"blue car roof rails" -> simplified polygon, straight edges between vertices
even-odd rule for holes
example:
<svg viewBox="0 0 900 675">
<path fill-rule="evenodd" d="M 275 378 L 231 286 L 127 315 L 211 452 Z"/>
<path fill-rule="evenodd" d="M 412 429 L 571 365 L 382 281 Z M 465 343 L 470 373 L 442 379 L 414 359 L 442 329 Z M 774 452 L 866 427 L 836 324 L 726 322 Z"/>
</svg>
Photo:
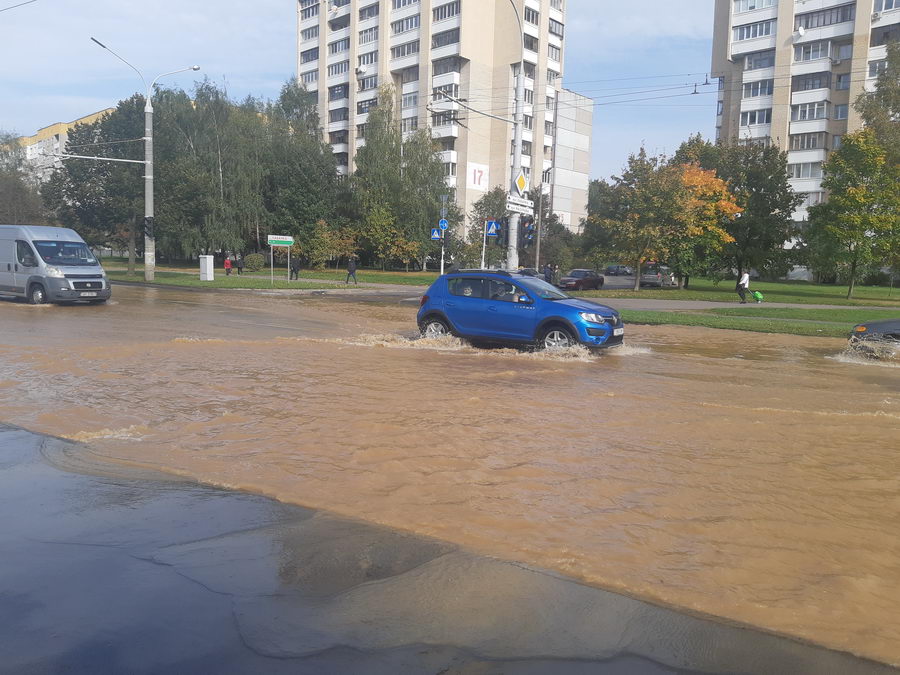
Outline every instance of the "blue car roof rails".
<svg viewBox="0 0 900 675">
<path fill-rule="evenodd" d="M 459 269 L 457 270 L 451 270 L 448 274 L 494 274 L 502 276 L 512 277 L 513 273 L 506 270 L 477 269 Z"/>
</svg>

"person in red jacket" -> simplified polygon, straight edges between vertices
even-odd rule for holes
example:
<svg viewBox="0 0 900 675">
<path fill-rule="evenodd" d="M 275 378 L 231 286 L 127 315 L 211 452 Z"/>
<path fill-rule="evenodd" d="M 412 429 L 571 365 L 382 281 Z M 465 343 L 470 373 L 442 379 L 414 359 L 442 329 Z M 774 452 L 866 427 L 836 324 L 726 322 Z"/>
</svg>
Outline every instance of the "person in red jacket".
<svg viewBox="0 0 900 675">
<path fill-rule="evenodd" d="M 231 275 L 232 266 L 232 262 L 230 258 L 226 257 L 224 261 L 224 267 L 226 275 L 227 276 Z"/>
</svg>

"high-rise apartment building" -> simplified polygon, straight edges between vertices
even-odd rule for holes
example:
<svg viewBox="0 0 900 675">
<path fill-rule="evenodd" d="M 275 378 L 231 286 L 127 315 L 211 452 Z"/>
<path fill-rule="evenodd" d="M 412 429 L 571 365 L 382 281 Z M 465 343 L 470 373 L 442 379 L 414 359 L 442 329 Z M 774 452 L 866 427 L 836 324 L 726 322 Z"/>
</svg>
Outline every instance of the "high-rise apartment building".
<svg viewBox="0 0 900 675">
<path fill-rule="evenodd" d="M 556 177 L 553 162 L 562 83 L 565 30 L 565 0 L 298 0 L 298 79 L 317 95 L 323 130 L 335 151 L 341 173 L 352 173 L 356 150 L 364 143 L 368 113 L 376 103 L 381 85 L 393 85 L 397 123 L 405 133 L 428 127 L 441 148 L 448 183 L 460 207 L 468 213 L 473 203 L 494 186 L 510 186 L 513 151 L 513 125 L 471 111 L 443 94 L 483 112 L 505 118 L 513 117 L 516 73 L 524 50 L 526 91 L 523 165 L 531 184 L 542 183 L 550 194 Z M 578 116 L 578 134 L 564 133 L 566 142 L 586 143 L 588 147 L 565 153 L 570 165 L 559 176 L 565 181 L 559 192 L 568 196 L 560 215 L 565 223 L 577 226 L 586 209 L 590 143 L 590 121 Z M 520 33 L 513 1 L 523 24 Z M 569 96 L 569 107 L 578 103 L 575 96 Z"/>
<path fill-rule="evenodd" d="M 808 196 L 794 217 L 804 221 L 808 207 L 825 199 L 821 186 L 822 166 L 829 152 L 839 147 L 843 135 L 861 128 L 862 121 L 852 105 L 858 96 L 871 88 L 886 63 L 886 43 L 900 39 L 900 0 L 716 0 L 712 73 L 720 78 L 717 131 L 720 138 L 751 142 L 770 142 L 787 151 L 793 189 Z"/>
<path fill-rule="evenodd" d="M 57 168 L 61 168 L 63 162 L 56 155 L 65 152 L 68 138 L 68 133 L 76 124 L 90 124 L 115 111 L 112 107 L 69 122 L 58 122 L 38 130 L 36 134 L 18 139 L 25 152 L 25 165 L 31 176 L 38 182 L 45 182 Z"/>
</svg>

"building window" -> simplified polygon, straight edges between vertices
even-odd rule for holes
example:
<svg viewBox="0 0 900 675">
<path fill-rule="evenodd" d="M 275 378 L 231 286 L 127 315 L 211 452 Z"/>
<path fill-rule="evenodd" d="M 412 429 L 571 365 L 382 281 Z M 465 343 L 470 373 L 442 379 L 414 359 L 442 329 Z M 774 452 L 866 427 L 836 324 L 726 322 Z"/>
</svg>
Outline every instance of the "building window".
<svg viewBox="0 0 900 675">
<path fill-rule="evenodd" d="M 734 0 L 734 13 L 736 14 L 754 10 L 766 8 L 774 6 L 778 0 Z"/>
<path fill-rule="evenodd" d="M 825 193 L 821 191 L 815 192 L 809 192 L 804 195 L 804 199 L 801 205 L 806 208 L 817 205 L 825 201 Z"/>
<path fill-rule="evenodd" d="M 372 90 L 378 87 L 378 76 L 370 76 L 368 77 L 360 78 L 358 82 L 358 91 L 360 92 Z"/>
<path fill-rule="evenodd" d="M 524 89 L 524 103 L 533 105 L 534 101 L 534 91 L 530 89 Z"/>
<path fill-rule="evenodd" d="M 331 64 L 327 67 L 327 73 L 329 77 L 343 74 L 349 72 L 350 67 L 349 64 L 349 60 L 348 60 L 337 63 Z"/>
<path fill-rule="evenodd" d="M 561 61 L 561 48 L 552 44 L 548 44 L 548 57 L 552 60 L 557 61 Z"/>
<path fill-rule="evenodd" d="M 837 43 L 832 45 L 832 58 L 837 62 L 843 60 L 851 59 L 853 52 L 853 46 L 851 42 L 844 42 L 842 43 Z"/>
<path fill-rule="evenodd" d="M 437 127 L 451 125 L 455 120 L 455 113 L 452 111 L 443 111 L 445 112 L 433 113 L 432 116 L 432 126 Z"/>
<path fill-rule="evenodd" d="M 405 84 L 419 80 L 419 66 L 413 66 L 408 68 L 403 69 L 400 74 L 401 84 Z"/>
<path fill-rule="evenodd" d="M 449 163 L 444 163 L 444 173 L 445 177 L 455 177 L 457 174 L 457 164 L 452 162 L 447 162 Z"/>
<path fill-rule="evenodd" d="M 376 25 L 375 27 L 360 31 L 359 34 L 359 44 L 362 45 L 370 43 L 378 40 L 378 28 Z"/>
<path fill-rule="evenodd" d="M 845 120 L 848 118 L 849 110 L 849 104 L 836 104 L 834 107 L 834 119 L 839 120 Z"/>
<path fill-rule="evenodd" d="M 345 121 L 349 119 L 349 108 L 342 108 L 334 109 L 329 111 L 329 122 L 336 122 Z"/>
<path fill-rule="evenodd" d="M 550 18 L 549 23 L 549 33 L 555 35 L 561 38 L 564 37 L 564 25 L 560 22 Z"/>
<path fill-rule="evenodd" d="M 392 0 L 392 8 L 396 10 L 404 7 L 419 3 L 419 0 Z"/>
<path fill-rule="evenodd" d="M 440 6 L 433 9 L 433 21 L 436 22 L 444 20 L 460 14 L 460 0 L 456 0 L 454 1 Z"/>
<path fill-rule="evenodd" d="M 556 106 L 556 99 L 548 96 L 545 101 L 545 106 L 547 111 L 554 111 Z"/>
<path fill-rule="evenodd" d="M 823 10 L 795 15 L 795 30 L 801 27 L 807 29 L 822 27 L 839 23 L 852 21 L 855 17 L 855 4 L 846 4 L 844 5 Z"/>
<path fill-rule="evenodd" d="M 558 72 L 548 69 L 547 72 L 547 85 L 552 84 L 556 82 L 560 75 Z"/>
<path fill-rule="evenodd" d="M 794 179 L 822 178 L 822 162 L 808 162 L 806 163 L 788 164 L 788 170 L 789 176 Z"/>
<path fill-rule="evenodd" d="M 337 165 L 344 167 L 348 166 L 349 160 L 348 153 L 335 153 L 334 157 L 335 157 Z"/>
<path fill-rule="evenodd" d="M 364 21 L 368 19 L 374 18 L 379 16 L 379 3 L 375 3 L 361 8 L 359 11 L 359 20 Z"/>
<path fill-rule="evenodd" d="M 391 48 L 391 58 L 394 59 L 405 57 L 419 53 L 420 49 L 420 40 L 415 40 Z"/>
<path fill-rule="evenodd" d="M 793 77 L 791 92 L 802 91 L 808 91 L 823 88 L 829 88 L 831 81 L 831 72 L 820 72 Z"/>
<path fill-rule="evenodd" d="M 762 96 L 768 96 L 773 94 L 774 86 L 774 79 L 767 79 L 754 82 L 745 83 L 743 86 L 743 94 L 742 98 L 752 98 Z"/>
<path fill-rule="evenodd" d="M 868 75 L 871 78 L 877 77 L 887 70 L 887 60 L 887 59 L 869 62 L 869 66 Z"/>
<path fill-rule="evenodd" d="M 550 0 L 550 6 L 554 9 L 561 11 L 563 10 L 563 0 Z"/>
<path fill-rule="evenodd" d="M 345 38 L 331 43 L 328 46 L 330 55 L 337 54 L 349 50 L 350 46 L 350 38 Z"/>
<path fill-rule="evenodd" d="M 740 126 L 747 126 L 765 124 L 771 123 L 771 108 L 767 109 L 763 109 L 750 111 L 745 111 L 741 113 Z"/>
<path fill-rule="evenodd" d="M 842 144 L 842 140 L 843 136 L 841 135 L 834 135 L 832 138 L 832 150 L 839 150 Z"/>
<path fill-rule="evenodd" d="M 792 106 L 792 121 L 800 121 L 822 119 L 827 119 L 827 110 L 828 104 L 824 101 L 818 101 L 820 102 L 806 103 Z"/>
<path fill-rule="evenodd" d="M 367 123 L 364 123 L 356 125 L 356 134 L 358 139 L 365 139 L 367 131 Z"/>
<path fill-rule="evenodd" d="M 529 50 L 536 53 L 539 51 L 539 42 L 538 38 L 528 34 L 524 34 L 524 45 L 525 49 Z"/>
<path fill-rule="evenodd" d="M 417 91 L 412 93 L 404 94 L 401 99 L 401 108 L 404 109 L 416 108 L 418 105 L 418 95 Z"/>
<path fill-rule="evenodd" d="M 775 50 L 768 51 L 760 52 L 747 55 L 745 58 L 744 70 L 747 71 L 775 66 Z"/>
<path fill-rule="evenodd" d="M 533 130 L 534 120 L 533 116 L 524 115 L 524 128 L 528 130 Z"/>
<path fill-rule="evenodd" d="M 342 30 L 349 27 L 350 23 L 350 15 L 345 15 L 329 22 L 329 28 L 331 32 Z"/>
<path fill-rule="evenodd" d="M 458 57 L 455 56 L 437 60 L 433 62 L 433 73 L 435 76 L 448 73 L 456 72 L 456 73 L 460 72 L 460 61 Z"/>
<path fill-rule="evenodd" d="M 363 66 L 377 63 L 378 59 L 378 51 L 376 50 L 359 55 L 358 60 L 358 65 Z"/>
<path fill-rule="evenodd" d="M 400 129 L 401 133 L 407 133 L 418 129 L 418 116 L 408 117 L 401 119 Z"/>
<path fill-rule="evenodd" d="M 824 149 L 827 136 L 825 132 L 815 132 L 811 133 L 795 134 L 790 136 L 790 150 L 803 150 Z"/>
<path fill-rule="evenodd" d="M 300 74 L 300 79 L 303 84 L 310 84 L 314 83 L 318 81 L 318 70 L 311 70 Z"/>
<path fill-rule="evenodd" d="M 544 130 L 545 135 L 553 136 L 554 132 L 554 125 L 552 121 L 545 121 L 545 132 Z"/>
<path fill-rule="evenodd" d="M 900 41 L 900 24 L 895 23 L 890 25 L 879 27 L 872 30 L 870 42 L 870 47 L 883 46 L 889 43 Z"/>
<path fill-rule="evenodd" d="M 734 27 L 734 42 L 739 41 L 768 36 L 774 34 L 776 21 L 774 19 Z"/>
<path fill-rule="evenodd" d="M 717 116 L 721 116 L 723 114 L 724 110 L 724 102 L 720 100 L 717 103 Z"/>
<path fill-rule="evenodd" d="M 875 0 L 875 11 L 882 11 L 894 9 L 900 9 L 900 0 Z"/>
<path fill-rule="evenodd" d="M 795 54 L 794 52 L 795 61 L 802 62 L 828 57 L 830 44 L 828 41 L 819 41 L 795 46 Z"/>
<path fill-rule="evenodd" d="M 835 90 L 846 90 L 850 89 L 851 77 L 850 73 L 844 73 L 842 74 L 838 74 L 836 77 Z"/>
<path fill-rule="evenodd" d="M 420 24 L 420 15 L 417 14 L 391 23 L 391 32 L 393 36 L 419 28 Z"/>
<path fill-rule="evenodd" d="M 305 41 L 313 39 L 318 37 L 319 33 L 319 27 L 320 26 L 316 25 L 309 28 L 302 30 L 300 34 L 301 36 L 301 41 Z"/>
<path fill-rule="evenodd" d="M 528 23 L 537 26 L 539 25 L 539 12 L 531 7 L 525 7 L 524 14 L 524 20 Z"/>
<path fill-rule="evenodd" d="M 300 63 L 307 63 L 318 59 L 319 53 L 318 47 L 301 52 L 300 59 Z"/>
<path fill-rule="evenodd" d="M 331 132 L 329 135 L 329 143 L 333 145 L 339 144 L 343 144 L 348 142 L 348 130 L 342 130 L 341 131 Z"/>
<path fill-rule="evenodd" d="M 436 49 L 460 42 L 460 32 L 458 28 L 450 30 L 438 33 L 432 36 L 432 49 Z"/>
<path fill-rule="evenodd" d="M 449 138 L 441 139 L 440 144 L 442 151 L 455 151 L 455 138 L 451 137 Z"/>
<path fill-rule="evenodd" d="M 367 114 L 373 108 L 377 105 L 377 98 L 371 98 L 373 99 L 368 99 L 357 102 L 357 114 Z"/>
<path fill-rule="evenodd" d="M 443 95 L 446 94 L 450 96 L 450 97 L 457 98 L 459 97 L 459 85 L 455 84 L 449 84 L 433 88 L 432 95 L 432 100 L 437 101 L 449 100 Z"/>
<path fill-rule="evenodd" d="M 301 0 L 300 5 L 300 19 L 303 20 L 309 19 L 319 14 L 319 0 Z"/>
<path fill-rule="evenodd" d="M 343 99 L 349 97 L 349 84 L 341 84 L 335 86 L 329 87 L 329 101 L 333 101 Z"/>
</svg>

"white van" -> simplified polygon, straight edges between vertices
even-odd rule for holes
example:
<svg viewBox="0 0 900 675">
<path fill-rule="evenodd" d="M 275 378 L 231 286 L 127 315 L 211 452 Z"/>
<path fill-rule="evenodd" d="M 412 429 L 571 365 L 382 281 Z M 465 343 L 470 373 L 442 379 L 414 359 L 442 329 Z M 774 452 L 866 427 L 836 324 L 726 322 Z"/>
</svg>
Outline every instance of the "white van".
<svg viewBox="0 0 900 675">
<path fill-rule="evenodd" d="M 103 303 L 111 297 L 111 289 L 105 272 L 83 239 L 73 229 L 39 226 L 0 225 L 0 294 L 26 298 L 32 303 L 86 301 L 93 303 Z"/>
</svg>

